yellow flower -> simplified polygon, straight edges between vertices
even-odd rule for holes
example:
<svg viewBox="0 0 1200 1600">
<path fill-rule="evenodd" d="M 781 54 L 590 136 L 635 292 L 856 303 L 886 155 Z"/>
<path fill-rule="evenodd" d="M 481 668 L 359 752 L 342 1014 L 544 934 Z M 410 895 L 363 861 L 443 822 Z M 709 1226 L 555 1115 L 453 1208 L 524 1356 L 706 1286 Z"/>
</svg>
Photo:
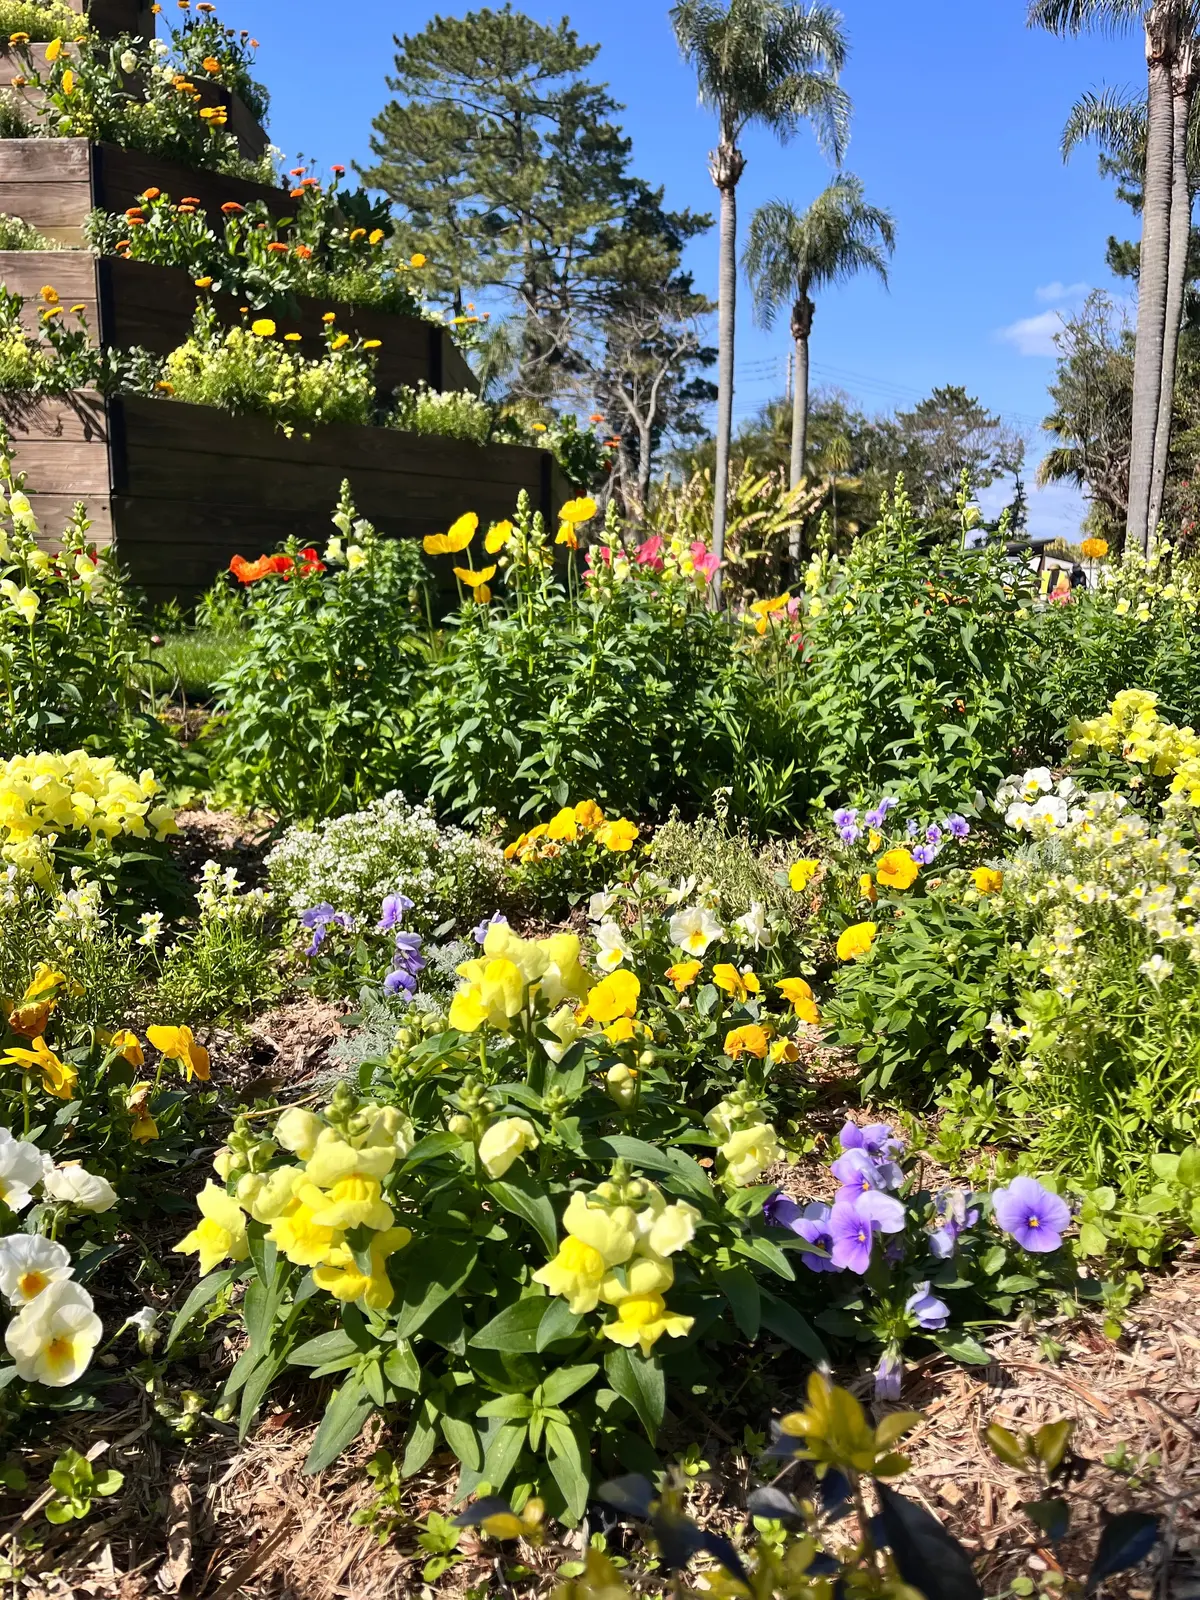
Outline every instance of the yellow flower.
<svg viewBox="0 0 1200 1600">
<path fill-rule="evenodd" d="M 877 903 L 878 895 L 873 878 L 869 872 L 863 872 L 859 878 L 859 896 L 872 904 Z"/>
<path fill-rule="evenodd" d="M 543 1268 L 533 1274 L 533 1279 L 547 1288 L 551 1294 L 566 1298 L 570 1310 L 577 1315 L 589 1312 L 599 1303 L 601 1288 L 608 1270 L 627 1261 L 633 1253 L 636 1241 L 635 1220 L 633 1210 L 624 1206 L 609 1208 L 601 1204 L 593 1204 L 589 1197 L 577 1191 L 569 1202 L 563 1217 L 563 1225 L 566 1235 L 555 1257 Z"/>
<path fill-rule="evenodd" d="M 311 1211 L 312 1222 L 317 1226 L 345 1232 L 359 1226 L 381 1231 L 391 1227 L 394 1220 L 392 1209 L 383 1201 L 379 1178 L 356 1172 L 339 1179 L 325 1191 L 318 1190 L 315 1184 L 303 1184 L 296 1191 L 296 1198 Z"/>
<path fill-rule="evenodd" d="M 368 243 L 373 246 L 380 244 L 383 240 L 385 236 L 382 229 L 376 228 L 369 233 L 368 238 Z"/>
<path fill-rule="evenodd" d="M 75 87 L 75 75 L 71 69 L 67 69 L 62 75 L 61 86 L 63 93 L 67 96 L 72 95 Z"/>
<path fill-rule="evenodd" d="M 800 1059 L 800 1052 L 794 1041 L 790 1039 L 782 1038 L 774 1041 L 770 1048 L 770 1055 L 772 1062 L 793 1064 Z"/>
<path fill-rule="evenodd" d="M 40 297 L 46 305 L 57 305 L 60 298 L 57 291 L 51 286 L 45 285 L 40 290 Z"/>
<path fill-rule="evenodd" d="M 671 1313 L 666 1308 L 662 1292 L 673 1283 L 673 1273 L 668 1264 L 641 1257 L 630 1264 L 624 1280 L 612 1273 L 604 1280 L 602 1298 L 617 1309 L 616 1320 L 605 1323 L 601 1331 L 604 1336 L 628 1348 L 638 1347 L 644 1357 L 649 1357 L 657 1340 L 664 1335 L 675 1338 L 686 1336 L 693 1324 L 693 1318 Z"/>
<path fill-rule="evenodd" d="M 453 568 L 453 573 L 464 585 L 473 589 L 477 589 L 487 584 L 497 570 L 494 564 L 477 571 L 457 566 Z"/>
<path fill-rule="evenodd" d="M 736 1185 L 743 1186 L 752 1183 L 770 1166 L 779 1159 L 781 1153 L 776 1134 L 772 1124 L 763 1123 L 734 1131 L 726 1142 L 719 1147 L 719 1153 L 725 1161 L 725 1173 Z"/>
<path fill-rule="evenodd" d="M 459 517 L 452 525 L 445 536 L 447 553 L 458 553 L 468 548 L 477 530 L 479 519 L 475 513 L 469 512 Z"/>
<path fill-rule="evenodd" d="M 339 1230 L 315 1222 L 311 1205 L 299 1196 L 304 1195 L 320 1203 L 325 1197 L 314 1186 L 302 1183 L 293 1202 L 272 1223 L 267 1236 L 292 1264 L 308 1267 L 320 1265 L 327 1260 L 332 1247 L 343 1242 Z"/>
<path fill-rule="evenodd" d="M 55 38 L 47 44 L 45 52 L 45 59 L 48 63 L 52 63 L 59 58 L 63 49 L 63 42 L 62 38 Z"/>
<path fill-rule="evenodd" d="M 811 859 L 803 859 L 793 864 L 789 871 L 788 877 L 790 887 L 797 893 L 803 893 L 821 866 L 819 860 Z"/>
<path fill-rule="evenodd" d="M 423 253 L 417 252 L 410 257 L 410 266 L 414 268 L 419 269 L 425 266 L 427 258 Z"/>
<path fill-rule="evenodd" d="M 780 979 L 776 986 L 793 1007 L 795 1013 L 800 1020 L 815 1025 L 819 1022 L 819 1015 L 811 986 L 801 977 Z"/>
<path fill-rule="evenodd" d="M 573 550 L 578 549 L 578 541 L 574 524 L 567 522 L 561 522 L 556 535 L 555 544 L 564 545 Z"/>
<path fill-rule="evenodd" d="M 603 1026 L 613 1022 L 620 1016 L 632 1017 L 636 1012 L 640 991 L 640 982 L 634 974 L 623 968 L 615 971 L 601 980 L 589 991 L 585 1004 L 586 1015 Z"/>
<path fill-rule="evenodd" d="M 1003 885 L 1004 877 L 1002 870 L 981 866 L 972 870 L 971 877 L 975 888 L 982 895 L 989 895 L 999 892 Z"/>
<path fill-rule="evenodd" d="M 698 960 L 688 960 L 675 963 L 667 969 L 665 974 L 666 978 L 674 984 L 678 992 L 682 993 L 694 982 L 702 967 L 702 962 Z"/>
<path fill-rule="evenodd" d="M 133 1119 L 129 1136 L 136 1142 L 143 1144 L 158 1139 L 158 1127 L 149 1109 L 149 1099 L 153 1086 L 148 1081 L 133 1084 L 126 1099 L 126 1107 Z"/>
<path fill-rule="evenodd" d="M 579 825 L 576 818 L 574 806 L 567 806 L 560 809 L 548 826 L 546 837 L 552 840 L 567 842 L 575 842 L 579 836 Z"/>
<path fill-rule="evenodd" d="M 598 508 L 596 502 L 590 496 L 584 496 L 572 500 L 563 505 L 559 513 L 560 521 L 568 524 L 577 525 L 590 520 L 596 515 Z"/>
<path fill-rule="evenodd" d="M 357 1176 L 379 1179 L 385 1176 L 396 1162 L 398 1152 L 393 1139 L 357 1146 L 348 1143 L 334 1128 L 324 1128 L 318 1136 L 312 1153 L 305 1164 L 305 1179 L 320 1188 L 332 1190 L 342 1179 Z"/>
<path fill-rule="evenodd" d="M 43 1088 L 49 1095 L 69 1101 L 73 1098 L 78 1079 L 77 1071 L 72 1065 L 65 1063 L 46 1045 L 44 1037 L 40 1036 L 33 1040 L 31 1049 L 12 1047 L 0 1059 L 0 1066 L 9 1065 L 19 1066 L 26 1072 L 39 1071 L 42 1075 Z"/>
<path fill-rule="evenodd" d="M 919 866 L 906 848 L 899 848 L 888 851 L 877 863 L 876 870 L 878 881 L 883 887 L 903 891 L 910 887 L 919 875 Z"/>
<path fill-rule="evenodd" d="M 628 852 L 639 835 L 639 827 L 629 819 L 619 818 L 608 822 L 601 823 L 596 830 L 597 841 L 610 852 Z"/>
<path fill-rule="evenodd" d="M 599 827 L 605 820 L 603 811 L 594 800 L 585 800 L 577 804 L 574 808 L 574 814 L 576 822 L 585 829 L 594 829 Z"/>
<path fill-rule="evenodd" d="M 877 932 L 877 924 L 869 921 L 852 925 L 844 930 L 837 941 L 836 952 L 839 959 L 843 961 L 855 960 L 866 954 L 871 950 Z"/>
<path fill-rule="evenodd" d="M 208 1274 L 226 1257 L 236 1262 L 246 1259 L 248 1255 L 245 1214 L 235 1200 L 210 1180 L 196 1198 L 202 1219 L 192 1231 L 172 1249 L 177 1253 L 198 1253 L 200 1272 Z"/>
<path fill-rule="evenodd" d="M 210 1078 L 210 1065 L 208 1051 L 197 1043 L 191 1030 L 186 1026 L 169 1026 L 155 1025 L 147 1029 L 147 1039 L 164 1057 L 175 1061 L 185 1069 L 186 1080 L 190 1081 L 193 1076 L 206 1083 Z"/>
<path fill-rule="evenodd" d="M 733 999 L 744 1001 L 752 994 L 761 993 L 761 985 L 755 974 L 748 967 L 743 973 L 730 963 L 717 963 L 713 969 L 713 982 Z"/>
<path fill-rule="evenodd" d="M 724 1053 L 735 1060 L 745 1053 L 762 1060 L 766 1056 L 770 1037 L 767 1028 L 759 1024 L 747 1024 L 727 1032 L 724 1042 Z"/>
<path fill-rule="evenodd" d="M 331 1247 L 325 1262 L 313 1268 L 313 1280 L 318 1286 L 342 1302 L 361 1302 L 371 1310 L 385 1310 L 392 1302 L 394 1291 L 386 1267 L 387 1258 L 409 1244 L 413 1236 L 409 1228 L 397 1226 L 376 1234 L 369 1242 L 371 1270 L 368 1275 L 359 1267 L 349 1246 L 342 1244 Z"/>
<path fill-rule="evenodd" d="M 525 1004 L 525 979 L 520 969 L 513 961 L 503 958 L 470 961 L 457 968 L 459 975 L 468 981 L 454 995 L 449 1012 L 449 1026 L 465 1032 L 474 1032 L 486 1023 L 506 1032 L 511 1020 L 519 1014 Z"/>
<path fill-rule="evenodd" d="M 504 1174 L 525 1151 L 538 1148 L 539 1141 L 533 1125 L 525 1118 L 505 1118 L 491 1125 L 484 1133 L 478 1145 L 478 1156 L 488 1177 L 494 1180 L 502 1178 Z"/>
<path fill-rule="evenodd" d="M 320 1134 L 324 1125 L 319 1117 L 302 1107 L 292 1106 L 283 1112 L 276 1123 L 274 1137 L 279 1145 L 299 1156 L 305 1162 L 313 1155 Z"/>
<path fill-rule="evenodd" d="M 114 1033 L 109 1041 L 108 1048 L 115 1051 L 126 1060 L 128 1064 L 136 1068 L 144 1064 L 144 1052 L 136 1035 L 128 1029 L 122 1029 Z"/>
<path fill-rule="evenodd" d="M 1108 553 L 1109 547 L 1106 540 L 1096 537 L 1088 537 L 1081 543 L 1080 550 L 1085 559 L 1099 560 L 1104 558 Z"/>
<path fill-rule="evenodd" d="M 484 542 L 486 554 L 495 555 L 508 544 L 512 538 L 514 531 L 513 524 L 508 519 L 492 524 L 487 534 Z"/>
<path fill-rule="evenodd" d="M 605 1078 L 605 1091 L 620 1109 L 627 1110 L 635 1101 L 637 1094 L 637 1071 L 622 1063 L 618 1063 L 609 1069 Z M 627 1022 L 631 1019 L 619 1019 Z"/>
<path fill-rule="evenodd" d="M 883 841 L 883 837 L 878 829 L 872 828 L 868 834 L 868 848 L 871 853 L 878 851 Z"/>
</svg>

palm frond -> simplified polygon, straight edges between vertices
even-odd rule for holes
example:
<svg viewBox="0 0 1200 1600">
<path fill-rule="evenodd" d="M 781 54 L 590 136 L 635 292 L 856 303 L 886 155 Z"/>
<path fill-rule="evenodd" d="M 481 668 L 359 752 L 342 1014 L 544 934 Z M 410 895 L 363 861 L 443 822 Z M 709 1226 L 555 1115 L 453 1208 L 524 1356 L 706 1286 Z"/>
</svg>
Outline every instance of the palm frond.
<svg viewBox="0 0 1200 1600">
<path fill-rule="evenodd" d="M 889 259 L 895 248 L 895 221 L 889 212 L 866 201 L 862 180 L 851 174 L 839 174 L 802 215 L 787 201 L 774 200 L 759 208 L 751 220 L 743 264 L 754 289 L 757 317 L 763 326 L 770 327 L 778 310 L 817 289 L 845 281 L 861 272 L 872 272 L 887 284 Z"/>
<path fill-rule="evenodd" d="M 1137 170 L 1144 166 L 1147 131 L 1147 111 L 1145 97 L 1132 91 L 1107 88 L 1099 92 L 1091 90 L 1081 95 L 1072 108 L 1063 130 L 1061 145 L 1064 160 L 1068 160 L 1080 144 L 1093 143 L 1109 158 Z"/>
<path fill-rule="evenodd" d="M 1030 0 L 1026 23 L 1032 27 L 1041 27 L 1051 32 L 1076 34 L 1086 31 L 1122 31 L 1140 23 L 1145 9 L 1145 0 Z"/>
</svg>

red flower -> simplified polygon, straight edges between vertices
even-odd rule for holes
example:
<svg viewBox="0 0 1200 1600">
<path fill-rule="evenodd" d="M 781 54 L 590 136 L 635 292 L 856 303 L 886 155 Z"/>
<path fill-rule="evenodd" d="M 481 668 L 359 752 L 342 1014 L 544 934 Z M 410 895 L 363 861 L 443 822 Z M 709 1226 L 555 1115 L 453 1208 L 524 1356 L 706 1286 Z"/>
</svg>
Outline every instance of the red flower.
<svg viewBox="0 0 1200 1600">
<path fill-rule="evenodd" d="M 312 575 L 322 573 L 326 570 L 325 564 L 321 561 L 317 550 L 313 547 L 307 547 L 299 551 L 299 558 L 301 563 L 300 570 L 302 576 Z"/>
<path fill-rule="evenodd" d="M 235 555 L 231 560 L 229 570 L 238 581 L 245 585 L 255 582 L 273 572 L 272 557 L 261 556 L 252 562 L 239 555 Z"/>
</svg>

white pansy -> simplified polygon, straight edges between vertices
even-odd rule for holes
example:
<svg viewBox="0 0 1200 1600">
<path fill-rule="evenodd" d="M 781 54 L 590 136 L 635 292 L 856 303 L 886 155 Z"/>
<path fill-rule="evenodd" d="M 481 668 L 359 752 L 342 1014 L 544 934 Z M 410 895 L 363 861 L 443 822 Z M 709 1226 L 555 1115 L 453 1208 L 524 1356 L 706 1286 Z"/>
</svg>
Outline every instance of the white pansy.
<svg viewBox="0 0 1200 1600">
<path fill-rule="evenodd" d="M 111 1184 L 103 1177 L 89 1172 L 81 1166 L 73 1163 L 54 1168 L 42 1178 L 44 1192 L 47 1198 L 59 1204 L 69 1205 L 81 1210 L 96 1212 L 106 1211 L 116 1203 L 117 1195 Z"/>
<path fill-rule="evenodd" d="M 604 920 L 608 915 L 616 901 L 616 895 L 611 891 L 597 891 L 590 896 L 588 904 L 588 918 L 590 922 L 598 923 Z"/>
<path fill-rule="evenodd" d="M 64 1387 L 74 1382 L 86 1369 L 103 1331 L 100 1318 L 95 1314 L 91 1297 L 76 1283 L 66 1280 L 52 1284 L 21 1310 L 10 1322 L 5 1334 L 5 1344 L 23 1381 L 40 1383 L 53 1387 Z"/>
<path fill-rule="evenodd" d="M 734 925 L 740 936 L 739 942 L 748 945 L 756 950 L 770 946 L 774 941 L 774 934 L 767 922 L 765 906 L 761 902 L 753 901 L 748 912 L 735 920 Z"/>
<path fill-rule="evenodd" d="M 19 1212 L 31 1202 L 33 1188 L 44 1180 L 46 1168 L 43 1153 L 35 1144 L 13 1138 L 8 1129 L 0 1129 L 0 1198 L 12 1212 Z"/>
<path fill-rule="evenodd" d="M 73 1275 L 70 1254 L 62 1244 L 41 1236 L 19 1233 L 0 1238 L 0 1291 L 12 1305 L 22 1306 L 32 1301 L 53 1283 L 64 1281 Z"/>
<path fill-rule="evenodd" d="M 597 965 L 605 972 L 613 972 L 631 953 L 619 925 L 615 921 L 609 920 L 602 923 L 594 932 L 597 945 Z"/>
<path fill-rule="evenodd" d="M 694 906 L 676 913 L 670 918 L 669 935 L 672 944 L 679 947 L 688 955 L 703 957 L 713 942 L 726 938 L 725 931 L 707 907 Z"/>
</svg>

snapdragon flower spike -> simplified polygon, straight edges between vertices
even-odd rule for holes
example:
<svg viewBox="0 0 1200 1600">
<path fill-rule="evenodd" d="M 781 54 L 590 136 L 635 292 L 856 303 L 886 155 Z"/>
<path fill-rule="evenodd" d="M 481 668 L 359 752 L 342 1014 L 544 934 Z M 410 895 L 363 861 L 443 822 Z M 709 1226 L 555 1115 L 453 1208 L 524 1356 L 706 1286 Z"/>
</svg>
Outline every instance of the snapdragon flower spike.
<svg viewBox="0 0 1200 1600">
<path fill-rule="evenodd" d="M 800 1259 L 810 1270 L 821 1272 L 838 1270 L 830 1258 L 833 1243 L 829 1223 L 831 1207 L 821 1202 L 813 1202 L 802 1207 L 784 1193 L 778 1192 L 763 1203 L 763 1217 L 770 1225 L 788 1229 L 826 1253 L 820 1255 L 809 1252 L 801 1252 Z"/>
<path fill-rule="evenodd" d="M 930 1282 L 926 1280 L 915 1285 L 905 1305 L 905 1311 L 914 1318 L 919 1328 L 926 1331 L 942 1330 L 947 1324 L 950 1313 L 949 1307 L 930 1292 Z"/>
<path fill-rule="evenodd" d="M 1014 1179 L 1008 1188 L 996 1191 L 992 1196 L 995 1219 L 1002 1230 L 1010 1235 L 1026 1250 L 1035 1253 L 1048 1253 L 1058 1248 L 1063 1232 L 1070 1223 L 1070 1212 L 1066 1202 L 1030 1177 L 1021 1176 Z"/>
<path fill-rule="evenodd" d="M 384 897 L 381 907 L 381 917 L 376 929 L 378 933 L 389 933 L 402 921 L 404 913 L 413 908 L 415 902 L 399 891 Z"/>
</svg>

